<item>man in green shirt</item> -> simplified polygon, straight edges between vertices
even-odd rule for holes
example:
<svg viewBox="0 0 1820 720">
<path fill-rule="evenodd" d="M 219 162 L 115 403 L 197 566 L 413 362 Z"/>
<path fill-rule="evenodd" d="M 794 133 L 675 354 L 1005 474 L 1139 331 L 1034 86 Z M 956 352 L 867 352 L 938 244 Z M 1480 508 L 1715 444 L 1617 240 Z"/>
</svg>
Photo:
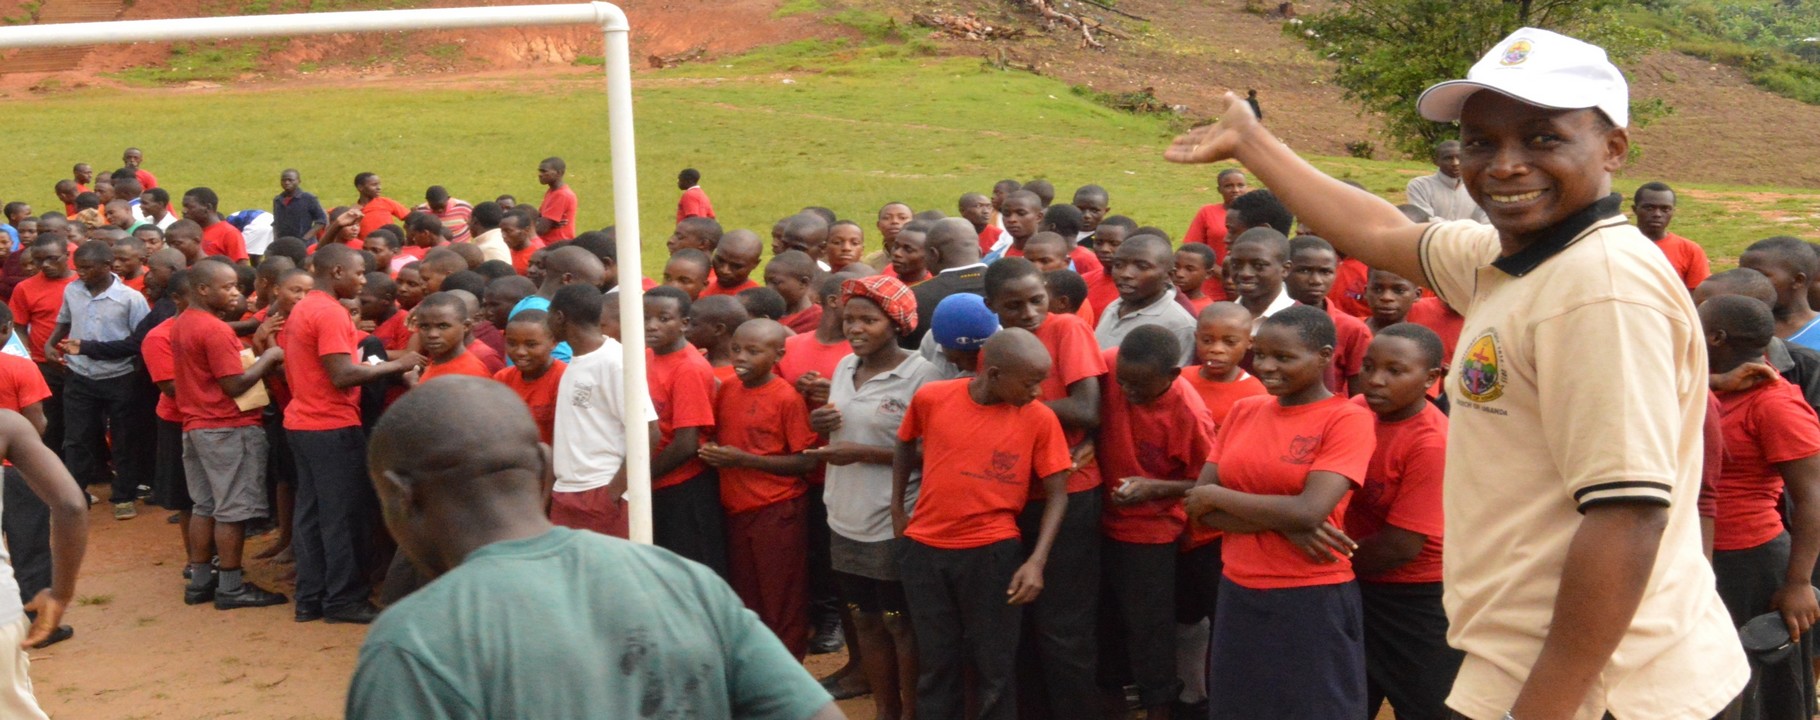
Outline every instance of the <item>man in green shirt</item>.
<svg viewBox="0 0 1820 720">
<path fill-rule="evenodd" d="M 661 549 L 550 525 L 543 510 L 552 471 L 549 452 L 529 415 L 515 395 L 503 385 L 481 378 L 447 377 L 424 384 L 391 407 L 375 430 L 368 459 L 388 527 L 407 556 L 433 581 L 384 612 L 367 635 L 350 689 L 346 717 L 352 720 L 411 717 L 416 719 L 693 717 L 777 720 L 845 720 L 831 698 L 721 579 L 705 568 Z"/>
</svg>

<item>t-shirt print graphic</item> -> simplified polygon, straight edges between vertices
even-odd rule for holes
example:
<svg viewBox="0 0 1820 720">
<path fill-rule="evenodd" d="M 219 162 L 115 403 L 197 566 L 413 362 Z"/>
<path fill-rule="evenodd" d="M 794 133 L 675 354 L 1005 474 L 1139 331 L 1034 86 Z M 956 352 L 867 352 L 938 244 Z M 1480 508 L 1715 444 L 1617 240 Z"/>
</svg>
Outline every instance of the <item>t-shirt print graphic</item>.
<svg viewBox="0 0 1820 720">
<path fill-rule="evenodd" d="M 591 383 L 577 383 L 573 393 L 573 398 L 574 406 L 578 409 L 589 409 L 595 385 Z"/>
<path fill-rule="evenodd" d="M 1310 436 L 1296 436 L 1292 441 L 1286 454 L 1282 455 L 1280 459 L 1286 463 L 1296 465 L 1305 465 L 1314 462 L 1315 453 L 1320 444 L 1321 438 L 1320 434 Z"/>
<path fill-rule="evenodd" d="M 989 466 L 980 472 L 968 471 L 963 471 L 963 475 L 998 483 L 1013 484 L 1020 482 L 1020 478 L 1016 477 L 1015 470 L 1021 458 L 1020 454 L 996 450 L 992 452 Z"/>
</svg>

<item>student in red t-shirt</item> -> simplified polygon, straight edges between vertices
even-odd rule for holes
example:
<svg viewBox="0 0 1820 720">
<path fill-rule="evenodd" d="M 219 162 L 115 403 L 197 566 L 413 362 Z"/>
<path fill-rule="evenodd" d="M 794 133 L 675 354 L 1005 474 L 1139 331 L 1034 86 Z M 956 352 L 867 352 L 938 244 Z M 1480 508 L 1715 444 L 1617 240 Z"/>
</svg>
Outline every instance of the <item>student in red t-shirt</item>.
<svg viewBox="0 0 1820 720">
<path fill-rule="evenodd" d="M 1446 645 L 1448 624 L 1442 603 L 1441 567 L 1443 531 L 1442 488 L 1448 418 L 1427 397 L 1428 389 L 1441 381 L 1442 346 L 1437 335 L 1418 325 L 1403 323 L 1384 327 L 1372 342 L 1363 365 L 1361 394 L 1352 401 L 1368 408 L 1376 415 L 1376 445 L 1363 486 L 1348 506 L 1343 530 L 1357 546 L 1351 558 L 1363 605 L 1369 716 L 1374 717 L 1387 699 L 1399 718 L 1446 718 L 1451 714 L 1444 703 L 1464 654 Z"/>
<path fill-rule="evenodd" d="M 875 274 L 879 270 L 861 264 L 865 251 L 863 230 L 857 223 L 850 220 L 840 220 L 830 226 L 827 245 L 825 247 L 825 259 L 832 272 L 856 271 L 863 275 Z"/>
<path fill-rule="evenodd" d="M 281 558 L 283 562 L 295 561 L 290 546 L 293 538 L 296 489 L 296 464 L 283 428 L 284 412 L 291 400 L 291 394 L 282 372 L 269 374 L 265 379 L 273 403 L 262 419 L 269 450 L 268 472 L 272 477 L 274 507 L 278 538 L 264 550 L 255 555 L 255 559 Z M 308 272 L 290 265 L 288 258 L 275 257 L 266 261 L 274 266 L 286 266 L 269 290 L 271 303 L 252 317 L 260 323 L 253 335 L 251 346 L 255 353 L 283 345 L 283 324 L 295 307 L 314 288 L 314 279 Z"/>
<path fill-rule="evenodd" d="M 750 274 L 758 266 L 762 250 L 762 242 L 756 234 L 748 230 L 735 230 L 724 234 L 712 252 L 711 261 L 714 278 L 701 293 L 703 297 L 722 295 L 733 296 L 744 290 L 761 286 L 750 278 Z"/>
<path fill-rule="evenodd" d="M 843 328 L 842 306 L 840 302 L 842 282 L 858 274 L 825 274 L 814 283 L 813 298 L 822 311 L 813 330 L 793 335 L 785 341 L 785 353 L 777 366 L 777 375 L 798 389 L 811 407 L 818 407 L 826 401 L 829 378 L 841 359 L 853 353 Z"/>
<path fill-rule="evenodd" d="M 1362 360 L 1371 339 L 1371 332 L 1360 319 L 1342 310 L 1330 299 L 1329 292 L 1335 281 L 1339 260 L 1331 245 L 1321 238 L 1302 234 L 1289 242 L 1290 263 L 1285 282 L 1290 297 L 1299 303 L 1320 309 L 1328 313 L 1336 328 L 1336 343 L 1324 380 L 1329 390 L 1337 395 L 1348 396 L 1355 393 Z"/>
<path fill-rule="evenodd" d="M 238 264 L 249 264 L 249 259 L 243 235 L 238 228 L 222 219 L 218 209 L 219 200 L 215 192 L 208 187 L 196 187 L 185 192 L 181 199 L 184 218 L 197 223 L 201 228 L 201 255 L 206 256 L 223 256 Z"/>
<path fill-rule="evenodd" d="M 190 270 L 191 306 L 175 318 L 169 334 L 175 363 L 174 379 L 177 401 L 182 408 L 184 468 L 194 505 L 190 527 L 189 581 L 183 601 L 191 605 L 212 601 L 218 610 L 285 604 L 288 599 L 245 580 L 242 565 L 246 521 L 267 515 L 264 481 L 267 446 L 258 408 L 243 410 L 236 401 L 276 368 L 284 356 L 282 348 L 267 348 L 251 366 L 242 366 L 242 342 L 218 314 L 231 311 L 241 302 L 237 274 L 227 264 L 203 262 Z M 212 567 L 207 545 L 212 538 L 219 565 Z"/>
<path fill-rule="evenodd" d="M 1237 168 L 1226 168 L 1217 175 L 1217 186 L 1223 202 L 1204 206 L 1196 214 L 1183 238 L 1183 243 L 1203 244 L 1211 247 L 1220 259 L 1224 259 L 1228 239 L 1227 220 L 1227 210 L 1231 202 L 1249 191 L 1244 172 Z"/>
<path fill-rule="evenodd" d="M 399 306 L 399 284 L 381 271 L 366 274 L 366 282 L 359 295 L 360 321 L 357 325 L 360 329 L 380 339 L 388 351 L 403 351 L 407 346 L 412 334 L 409 327 L 409 313 L 401 310 Z"/>
<path fill-rule="evenodd" d="M 576 234 L 575 227 L 578 208 L 577 195 L 565 182 L 566 164 L 561 157 L 548 157 L 539 164 L 537 173 L 539 182 L 547 187 L 536 218 L 536 230 L 540 239 L 547 243 L 553 243 L 574 238 Z"/>
<path fill-rule="evenodd" d="M 380 177 L 374 172 L 359 172 L 352 181 L 358 193 L 357 203 L 359 207 L 358 230 L 354 237 L 364 238 L 378 228 L 389 225 L 395 221 L 403 221 L 409 214 L 409 208 L 398 202 L 382 195 L 382 185 Z"/>
<path fill-rule="evenodd" d="M 1366 300 L 1372 313 L 1367 320 L 1367 327 L 1374 333 L 1394 325 L 1405 322 L 1413 305 L 1421 299 L 1421 288 L 1406 278 L 1388 271 L 1372 269 L 1368 277 Z"/>
<path fill-rule="evenodd" d="M 683 248 L 675 252 L 666 263 L 662 271 L 660 284 L 682 290 L 690 300 L 696 299 L 709 284 L 710 268 L 710 260 L 704 252 L 690 248 Z"/>
<path fill-rule="evenodd" d="M 984 276 L 985 300 L 1005 328 L 1020 328 L 1033 333 L 1050 355 L 1053 371 L 1042 381 L 1039 398 L 1059 418 L 1077 467 L 1066 480 L 1067 508 L 1050 560 L 1070 571 L 1054 577 L 1027 617 L 1034 641 L 1025 647 L 1036 656 L 1023 659 L 1042 672 L 1026 681 L 1034 687 L 1020 687 L 1020 703 L 1062 715 L 1070 708 L 1094 707 L 1100 701 L 1095 690 L 1095 628 L 1099 593 L 1101 496 L 1099 467 L 1091 458 L 1091 436 L 1100 423 L 1100 378 L 1106 374 L 1105 360 L 1090 327 L 1076 315 L 1050 315 L 1048 297 L 1039 272 L 1029 260 L 1012 257 L 990 264 Z M 1026 539 L 1035 537 L 1045 504 L 1033 501 L 1018 520 Z M 1038 499 L 1050 497 L 1038 487 Z"/>
<path fill-rule="evenodd" d="M 651 461 L 654 543 L 726 575 L 728 546 L 722 502 L 727 478 L 702 462 L 699 449 L 712 438 L 716 420 L 716 380 L 713 367 L 685 338 L 684 329 L 692 307 L 686 295 L 676 288 L 660 287 L 645 293 L 645 336 L 648 352 L 646 371 L 653 403 L 658 413 L 659 437 Z"/>
<path fill-rule="evenodd" d="M 819 273 L 814 259 L 806 253 L 795 250 L 788 250 L 778 254 L 766 265 L 764 273 L 765 285 L 782 296 L 786 304 L 785 314 L 779 321 L 794 333 L 812 333 L 818 326 L 824 309 L 821 303 L 821 297 L 813 292 L 814 279 Z"/>
<path fill-rule="evenodd" d="M 808 613 L 806 494 L 808 487 L 803 477 L 816 463 L 803 453 L 815 440 L 803 401 L 794 388 L 771 372 L 784 351 L 785 327 L 774 321 L 759 319 L 742 324 L 732 339 L 733 360 L 740 380 L 718 389 L 714 406 L 718 441 L 702 443 L 700 458 L 721 471 L 721 502 L 726 512 L 728 581 L 746 604 L 769 626 L 795 657 L 803 658 L 807 653 Z"/>
<path fill-rule="evenodd" d="M 717 381 L 724 384 L 736 381 L 737 377 L 732 364 L 730 344 L 733 332 L 750 317 L 742 303 L 730 296 L 704 296 L 690 305 L 685 331 L 686 338 L 690 344 L 699 349 L 713 370 Z"/>
<path fill-rule="evenodd" d="M 1217 300 L 1204 292 L 1210 280 L 1217 280 L 1220 272 L 1213 249 L 1203 244 L 1185 243 L 1176 251 L 1170 280 L 1193 307 L 1196 314 Z"/>
<path fill-rule="evenodd" d="M 166 320 L 148 332 L 141 344 L 141 356 L 148 375 L 160 391 L 156 411 L 157 418 L 156 455 L 152 501 L 177 513 L 186 558 L 191 556 L 189 528 L 194 503 L 189 493 L 183 465 L 182 438 L 182 415 L 175 397 L 175 361 L 170 338 L 174 317 Z M 179 314 L 189 308 L 189 270 L 179 270 L 170 277 L 167 288 Z M 207 552 L 213 556 L 212 537 Z"/>
<path fill-rule="evenodd" d="M 715 217 L 711 201 L 699 185 L 701 177 L 699 171 L 693 168 L 687 168 L 679 172 L 677 186 L 683 192 L 678 201 L 677 222 L 692 217 L 703 217 L 711 219 Z"/>
<path fill-rule="evenodd" d="M 1331 288 L 1328 292 L 1328 299 L 1333 307 L 1339 311 L 1357 319 L 1364 319 L 1370 317 L 1372 312 L 1367 294 L 1370 268 L 1358 259 L 1337 254 L 1338 260 L 1334 279 Z"/>
<path fill-rule="evenodd" d="M 422 277 L 421 271 L 421 263 L 413 262 L 407 264 L 400 269 L 395 278 L 397 289 L 397 302 L 399 309 L 407 312 L 414 309 L 428 293 L 427 287 Z"/>
<path fill-rule="evenodd" d="M 1721 426 L 1726 456 L 1714 493 L 1717 501 L 1712 562 L 1719 594 L 1738 627 L 1760 614 L 1779 613 L 1793 638 L 1803 638 L 1820 618 L 1820 604 L 1810 586 L 1816 560 L 1820 555 L 1820 423 L 1795 386 L 1776 376 L 1747 390 L 1715 393 L 1721 408 Z M 1733 295 L 1712 298 L 1698 306 L 1713 373 L 1724 374 L 1748 362 L 1760 362 L 1775 333 L 1775 319 L 1768 306 L 1754 298 Z M 1776 666 L 1754 669 L 1766 717 L 1804 716 L 1812 686 L 1806 686 L 1808 662 L 1803 659 L 1798 670 Z M 1792 500 L 1785 529 L 1781 514 L 1784 496 Z"/>
<path fill-rule="evenodd" d="M 113 270 L 124 285 L 145 294 L 145 278 L 148 269 L 145 264 L 147 251 L 144 241 L 133 235 L 126 235 L 114 242 L 114 253 Z"/>
<path fill-rule="evenodd" d="M 1045 572 L 1067 508 L 1065 502 L 1045 504 L 1039 530 L 1034 537 L 1023 537 L 1016 517 L 1025 510 L 1032 485 L 1039 484 L 1050 495 L 1062 498 L 1073 464 L 1055 412 L 1037 400 L 1051 368 L 1049 354 L 1040 341 L 1022 328 L 1005 328 L 985 343 L 978 376 L 928 383 L 916 392 L 900 425 L 893 467 L 892 515 L 900 546 L 900 568 L 919 653 L 918 712 L 922 717 L 959 718 L 965 704 L 976 706 L 979 719 L 1008 720 L 1019 712 L 1014 681 L 1023 606 L 1043 596 L 1046 582 L 1076 573 L 1075 567 L 1057 561 L 1057 573 Z M 904 510 L 910 481 L 920 468 L 921 477 L 913 511 Z M 970 704 L 963 701 L 963 676 L 971 680 Z M 1066 711 L 1084 713 L 1098 703 L 1094 703 Z M 1094 696 L 1091 684 L 1082 692 Z"/>
<path fill-rule="evenodd" d="M 510 388 L 524 401 L 544 443 L 553 443 L 554 416 L 557 393 L 566 364 L 553 358 L 551 353 L 556 341 L 545 322 L 547 312 L 540 310 L 526 310 L 507 322 L 505 333 L 508 355 L 514 364 L 497 372 L 493 378 Z"/>
<path fill-rule="evenodd" d="M 48 447 L 62 449 L 64 438 L 63 386 L 68 371 L 62 364 L 47 360 L 45 353 L 47 343 L 57 324 L 57 317 L 62 307 L 65 288 L 77 278 L 70 265 L 68 245 L 61 233 L 45 233 L 36 238 L 30 247 L 29 256 L 37 272 L 14 287 L 9 304 L 16 325 L 23 329 L 29 355 L 38 366 L 52 393 L 52 398 L 45 406 L 47 423 L 43 438 Z"/>
<path fill-rule="evenodd" d="M 412 323 L 415 327 L 420 349 L 429 361 L 420 373 L 406 373 L 404 377 L 407 386 L 413 388 L 437 377 L 448 375 L 467 375 L 486 378 L 493 377 L 482 361 L 467 349 L 467 335 L 471 324 L 465 304 L 461 298 L 452 292 L 438 292 L 428 296 L 412 313 Z"/>
<path fill-rule="evenodd" d="M 1188 493 L 1188 516 L 1225 532 L 1222 543 L 1223 579 L 1212 630 L 1208 696 L 1217 717 L 1356 717 L 1367 701 L 1360 600 L 1346 550 L 1323 552 L 1321 548 L 1345 542 L 1322 528 L 1341 524 L 1348 495 L 1364 481 L 1374 444 L 1371 412 L 1331 393 L 1322 381 L 1336 337 L 1330 315 L 1314 307 L 1291 306 L 1263 320 L 1253 342 L 1253 369 L 1273 397 L 1241 399 L 1230 411 L 1196 487 Z"/>
<path fill-rule="evenodd" d="M 1176 673 L 1175 607 L 1178 542 L 1186 523 L 1181 497 L 1193 484 L 1212 447 L 1214 428 L 1211 416 L 1177 364 L 1183 352 L 1174 334 L 1159 326 L 1140 326 L 1124 338 L 1119 347 L 1104 352 L 1117 382 L 1104 382 L 1102 421 L 1097 441 L 1098 457 L 1104 475 L 1117 479 L 1107 483 L 1106 508 L 1100 525 L 1104 540 L 1100 684 L 1107 712 L 1120 713 L 1125 709 L 1124 684 L 1134 681 L 1147 718 L 1167 718 L 1183 686 Z"/>
</svg>

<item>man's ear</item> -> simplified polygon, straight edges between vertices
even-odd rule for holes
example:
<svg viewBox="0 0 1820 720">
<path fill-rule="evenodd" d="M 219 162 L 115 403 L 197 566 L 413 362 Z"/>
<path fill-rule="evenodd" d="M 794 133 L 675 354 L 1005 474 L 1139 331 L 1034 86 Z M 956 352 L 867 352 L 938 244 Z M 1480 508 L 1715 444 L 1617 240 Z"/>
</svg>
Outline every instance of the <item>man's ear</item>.
<svg viewBox="0 0 1820 720">
<path fill-rule="evenodd" d="M 1607 132 L 1606 141 L 1606 156 L 1602 165 L 1604 170 L 1609 173 L 1615 173 L 1621 168 L 1628 157 L 1630 146 L 1630 140 L 1627 128 L 1614 128 Z"/>
</svg>

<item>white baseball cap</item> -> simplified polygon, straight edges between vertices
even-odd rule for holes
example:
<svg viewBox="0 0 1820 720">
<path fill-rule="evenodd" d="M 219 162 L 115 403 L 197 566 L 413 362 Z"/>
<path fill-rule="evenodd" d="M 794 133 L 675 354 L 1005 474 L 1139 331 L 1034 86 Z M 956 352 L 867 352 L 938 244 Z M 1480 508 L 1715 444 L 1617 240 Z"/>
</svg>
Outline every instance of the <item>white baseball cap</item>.
<svg viewBox="0 0 1820 720">
<path fill-rule="evenodd" d="M 1492 90 L 1530 104 L 1553 109 L 1599 108 L 1619 128 L 1628 125 L 1628 82 L 1602 48 L 1552 31 L 1525 27 L 1502 39 L 1468 71 L 1466 79 L 1441 82 L 1426 89 L 1418 99 L 1417 108 L 1422 117 L 1435 122 L 1457 122 L 1468 97 L 1481 90 Z"/>
</svg>

